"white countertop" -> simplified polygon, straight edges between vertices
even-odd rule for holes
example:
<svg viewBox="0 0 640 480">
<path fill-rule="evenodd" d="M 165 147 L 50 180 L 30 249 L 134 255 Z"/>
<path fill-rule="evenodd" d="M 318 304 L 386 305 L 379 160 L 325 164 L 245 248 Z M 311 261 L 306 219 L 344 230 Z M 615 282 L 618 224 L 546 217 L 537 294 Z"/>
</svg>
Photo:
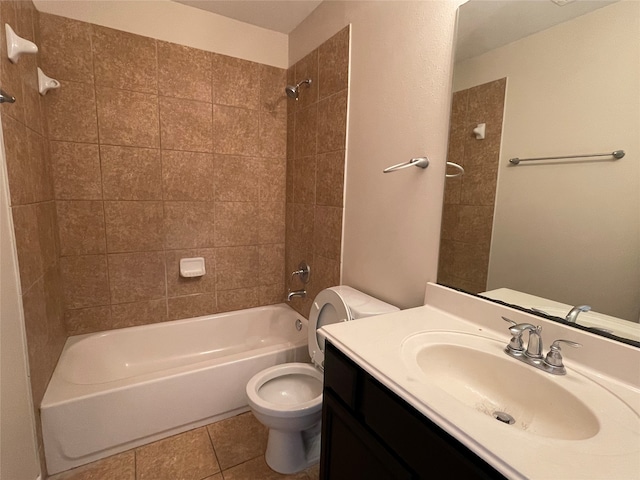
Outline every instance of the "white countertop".
<svg viewBox="0 0 640 480">
<path fill-rule="evenodd" d="M 566 440 L 541 436 L 497 422 L 488 415 L 481 414 L 452 398 L 446 401 L 446 393 L 423 381 L 419 381 L 403 359 L 401 353 L 403 342 L 410 336 L 420 332 L 436 332 L 441 331 L 471 334 L 497 340 L 506 346 L 510 337 L 507 324 L 493 314 L 498 309 L 519 322 L 528 315 L 509 308 L 495 305 L 485 306 L 488 301 L 451 291 L 443 292 L 435 291 L 444 287 L 430 286 L 435 296 L 465 295 L 462 301 L 478 313 L 472 322 L 453 314 L 438 306 L 429 305 L 382 316 L 326 326 L 323 330 L 329 340 L 375 378 L 449 433 L 508 478 L 615 479 L 640 479 L 640 390 L 637 385 L 602 373 L 590 365 L 572 360 L 571 352 L 566 352 L 565 363 L 568 372 L 566 376 L 554 376 L 531 368 L 567 389 L 578 391 L 579 385 L 594 381 L 620 400 L 608 405 L 580 398 L 603 421 L 597 434 L 590 438 L 579 440 Z M 547 324 L 545 320 L 533 317 L 529 320 L 544 324 L 555 336 L 559 328 L 564 329 L 562 338 L 576 339 L 592 349 L 595 342 L 605 342 L 604 347 L 608 351 L 617 347 L 608 340 L 559 325 Z M 620 343 L 624 362 L 640 360 L 640 349 L 636 353 Z M 630 374 L 633 379 L 637 368 L 636 364 Z M 584 342 L 584 335 L 595 337 Z M 545 339 L 547 343 L 559 337 Z M 508 361 L 518 361 L 505 356 Z M 489 311 L 491 315 L 482 314 Z"/>
</svg>

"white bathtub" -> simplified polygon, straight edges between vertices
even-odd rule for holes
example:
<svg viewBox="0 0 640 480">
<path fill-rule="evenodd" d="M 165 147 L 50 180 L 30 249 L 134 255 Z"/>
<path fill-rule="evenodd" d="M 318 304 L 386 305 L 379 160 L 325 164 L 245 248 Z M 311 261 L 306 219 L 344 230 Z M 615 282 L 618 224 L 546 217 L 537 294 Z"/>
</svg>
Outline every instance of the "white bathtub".
<svg viewBox="0 0 640 480">
<path fill-rule="evenodd" d="M 190 319 L 70 337 L 66 343 L 42 402 L 41 415 L 46 461 L 49 473 L 54 474 L 144 444 L 231 416 L 248 410 L 245 389 L 246 383 L 257 372 L 273 365 L 296 361 L 309 362 L 307 347 L 307 321 L 286 305 L 282 304 Z M 295 324 L 300 318 L 303 329 L 298 331 Z"/>
</svg>

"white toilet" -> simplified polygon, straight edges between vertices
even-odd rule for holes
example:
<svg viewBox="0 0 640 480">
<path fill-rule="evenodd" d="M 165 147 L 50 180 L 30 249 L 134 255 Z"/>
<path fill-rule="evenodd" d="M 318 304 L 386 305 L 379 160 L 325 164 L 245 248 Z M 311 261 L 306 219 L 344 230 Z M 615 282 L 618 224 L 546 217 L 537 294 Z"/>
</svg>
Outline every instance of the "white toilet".
<svg viewBox="0 0 640 480">
<path fill-rule="evenodd" d="M 308 328 L 308 339 L 309 351 L 313 364 L 297 363 L 283 364 L 268 368 L 253 376 L 246 386 L 249 405 L 253 413 L 259 421 L 269 428 L 268 444 L 265 456 L 267 464 L 275 471 L 284 474 L 295 473 L 317 463 L 320 453 L 320 440 L 323 379 L 324 351 L 325 339 L 315 331 L 325 325 L 399 311 L 398 308 L 374 298 L 348 286 L 338 286 L 323 290 L 315 297 L 310 313 Z"/>
</svg>

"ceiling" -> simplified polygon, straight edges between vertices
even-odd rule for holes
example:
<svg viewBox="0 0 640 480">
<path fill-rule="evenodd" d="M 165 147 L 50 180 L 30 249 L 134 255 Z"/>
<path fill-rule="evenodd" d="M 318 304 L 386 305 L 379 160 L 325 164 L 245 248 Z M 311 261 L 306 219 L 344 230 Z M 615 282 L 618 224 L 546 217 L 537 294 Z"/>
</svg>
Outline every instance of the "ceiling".
<svg viewBox="0 0 640 480">
<path fill-rule="evenodd" d="M 324 0 L 173 0 L 179 3 L 190 6 L 271 30 L 288 34 L 296 27 Z"/>
<path fill-rule="evenodd" d="M 532 0 L 471 0 L 460 7 L 458 25 L 458 33 L 456 49 L 456 62 L 471 58 L 569 20 L 610 4 L 618 0 L 579 0 L 559 6 L 552 1 Z"/>
</svg>

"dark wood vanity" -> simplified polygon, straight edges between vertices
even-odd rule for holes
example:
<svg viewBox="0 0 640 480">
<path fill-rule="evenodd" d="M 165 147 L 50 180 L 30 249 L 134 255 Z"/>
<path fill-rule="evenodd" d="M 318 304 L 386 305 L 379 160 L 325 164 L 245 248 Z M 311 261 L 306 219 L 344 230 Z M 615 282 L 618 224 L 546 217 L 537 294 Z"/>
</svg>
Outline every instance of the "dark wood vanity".
<svg viewBox="0 0 640 480">
<path fill-rule="evenodd" d="M 327 341 L 325 354 L 324 393 L 322 420 L 322 440 L 320 466 L 320 478 L 324 480 L 354 480 L 451 478 L 460 479 L 487 479 L 506 478 L 463 445 L 375 379 Z"/>
</svg>

